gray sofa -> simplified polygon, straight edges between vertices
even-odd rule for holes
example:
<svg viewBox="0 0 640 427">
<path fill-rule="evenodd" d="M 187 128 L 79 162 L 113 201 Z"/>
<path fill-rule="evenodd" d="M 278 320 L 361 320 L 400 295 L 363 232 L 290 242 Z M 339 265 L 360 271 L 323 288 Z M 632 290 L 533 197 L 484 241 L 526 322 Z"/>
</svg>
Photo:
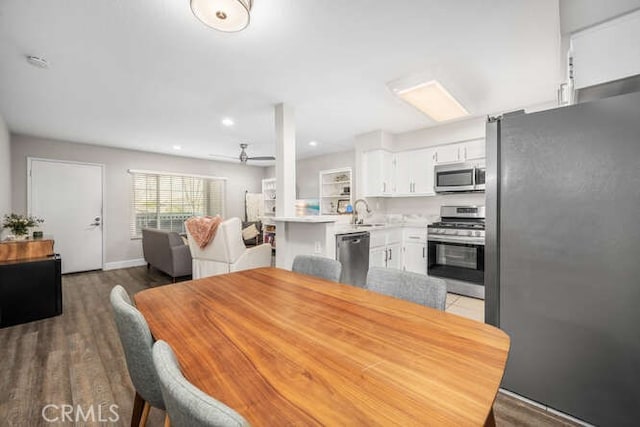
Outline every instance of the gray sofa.
<svg viewBox="0 0 640 427">
<path fill-rule="evenodd" d="M 174 282 L 177 277 L 192 275 L 192 258 L 189 247 L 183 240 L 178 233 L 165 231 L 156 229 L 142 229 L 142 235 L 143 253 L 148 268 L 152 266 L 171 276 Z"/>
</svg>

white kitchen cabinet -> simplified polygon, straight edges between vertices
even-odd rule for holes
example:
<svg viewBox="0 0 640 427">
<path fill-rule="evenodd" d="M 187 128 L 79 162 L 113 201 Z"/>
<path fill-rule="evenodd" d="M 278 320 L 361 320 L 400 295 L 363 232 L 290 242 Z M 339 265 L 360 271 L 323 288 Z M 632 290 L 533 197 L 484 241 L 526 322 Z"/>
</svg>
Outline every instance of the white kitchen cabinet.
<svg viewBox="0 0 640 427">
<path fill-rule="evenodd" d="M 573 61 L 574 88 L 579 89 L 609 82 L 640 74 L 640 50 L 637 43 L 640 38 L 640 10 L 633 12 L 605 22 L 571 35 L 571 54 Z"/>
<path fill-rule="evenodd" d="M 399 196 L 425 196 L 434 195 L 433 182 L 433 160 L 435 148 L 427 148 L 425 149 L 413 150 L 400 152 L 396 154 L 395 170 L 395 190 L 394 195 Z"/>
<path fill-rule="evenodd" d="M 435 147 L 434 164 L 444 164 L 468 161 L 482 159 L 486 157 L 485 139 L 479 139 L 460 143 L 452 144 Z"/>
<path fill-rule="evenodd" d="M 459 162 L 463 160 L 462 153 L 462 144 L 450 144 L 448 145 L 437 146 L 435 149 L 434 160 L 434 164 L 441 164 L 454 163 Z"/>
<path fill-rule="evenodd" d="M 382 247 L 371 248 L 369 258 L 369 267 L 379 267 L 386 268 L 387 256 L 386 246 L 380 246 Z"/>
<path fill-rule="evenodd" d="M 410 228 L 405 228 L 403 232 L 403 245 L 404 249 L 403 258 L 403 269 L 407 271 L 423 274 L 427 274 L 427 253 L 426 236 L 427 232 L 425 228 L 412 227 Z"/>
<path fill-rule="evenodd" d="M 394 156 L 391 152 L 384 150 L 374 150 L 363 153 L 363 171 L 364 191 L 363 193 L 365 197 L 373 197 L 390 196 L 393 192 L 393 168 Z"/>
<path fill-rule="evenodd" d="M 387 260 L 386 267 L 396 269 L 402 269 L 402 247 L 401 243 L 396 243 L 394 244 L 389 244 L 387 247 Z"/>
<path fill-rule="evenodd" d="M 466 161 L 482 159 L 486 158 L 486 144 L 484 139 L 475 140 L 463 143 L 462 147 L 463 151 L 463 159 Z"/>
<path fill-rule="evenodd" d="M 370 244 L 369 267 L 377 267 L 402 269 L 402 230 L 399 228 L 392 228 L 390 229 L 372 230 L 370 233 Z"/>
</svg>

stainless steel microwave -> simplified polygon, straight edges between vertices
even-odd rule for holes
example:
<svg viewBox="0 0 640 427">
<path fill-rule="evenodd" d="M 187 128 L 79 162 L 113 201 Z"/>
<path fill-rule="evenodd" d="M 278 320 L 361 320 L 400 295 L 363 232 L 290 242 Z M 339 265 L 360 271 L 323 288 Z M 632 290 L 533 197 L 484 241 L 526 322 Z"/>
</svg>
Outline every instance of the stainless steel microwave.
<svg viewBox="0 0 640 427">
<path fill-rule="evenodd" d="M 485 166 L 484 161 L 480 162 L 470 162 L 441 165 L 436 165 L 434 169 L 434 185 L 436 193 L 460 192 L 485 191 Z"/>
</svg>

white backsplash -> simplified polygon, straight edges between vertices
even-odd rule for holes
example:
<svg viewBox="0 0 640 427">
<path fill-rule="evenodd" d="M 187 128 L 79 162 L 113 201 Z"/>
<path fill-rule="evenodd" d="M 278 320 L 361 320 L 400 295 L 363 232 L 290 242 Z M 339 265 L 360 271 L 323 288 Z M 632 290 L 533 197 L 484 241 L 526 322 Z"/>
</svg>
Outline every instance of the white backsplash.
<svg viewBox="0 0 640 427">
<path fill-rule="evenodd" d="M 385 215 L 388 219 L 398 215 L 403 215 L 409 219 L 420 220 L 416 217 L 423 217 L 430 222 L 438 219 L 440 215 L 440 207 L 443 205 L 474 205 L 485 206 L 485 193 L 461 193 L 457 194 L 440 195 L 429 197 L 411 197 L 389 198 L 370 198 L 369 203 L 374 215 Z"/>
</svg>

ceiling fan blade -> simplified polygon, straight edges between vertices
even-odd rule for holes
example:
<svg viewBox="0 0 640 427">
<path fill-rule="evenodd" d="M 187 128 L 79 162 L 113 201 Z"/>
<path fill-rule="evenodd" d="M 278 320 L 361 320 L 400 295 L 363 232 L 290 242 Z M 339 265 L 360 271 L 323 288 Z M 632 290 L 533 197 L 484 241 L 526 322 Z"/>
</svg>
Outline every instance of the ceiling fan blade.
<svg viewBox="0 0 640 427">
<path fill-rule="evenodd" d="M 273 156 L 259 156 L 255 157 L 248 157 L 248 160 L 275 160 L 275 157 Z"/>
</svg>

